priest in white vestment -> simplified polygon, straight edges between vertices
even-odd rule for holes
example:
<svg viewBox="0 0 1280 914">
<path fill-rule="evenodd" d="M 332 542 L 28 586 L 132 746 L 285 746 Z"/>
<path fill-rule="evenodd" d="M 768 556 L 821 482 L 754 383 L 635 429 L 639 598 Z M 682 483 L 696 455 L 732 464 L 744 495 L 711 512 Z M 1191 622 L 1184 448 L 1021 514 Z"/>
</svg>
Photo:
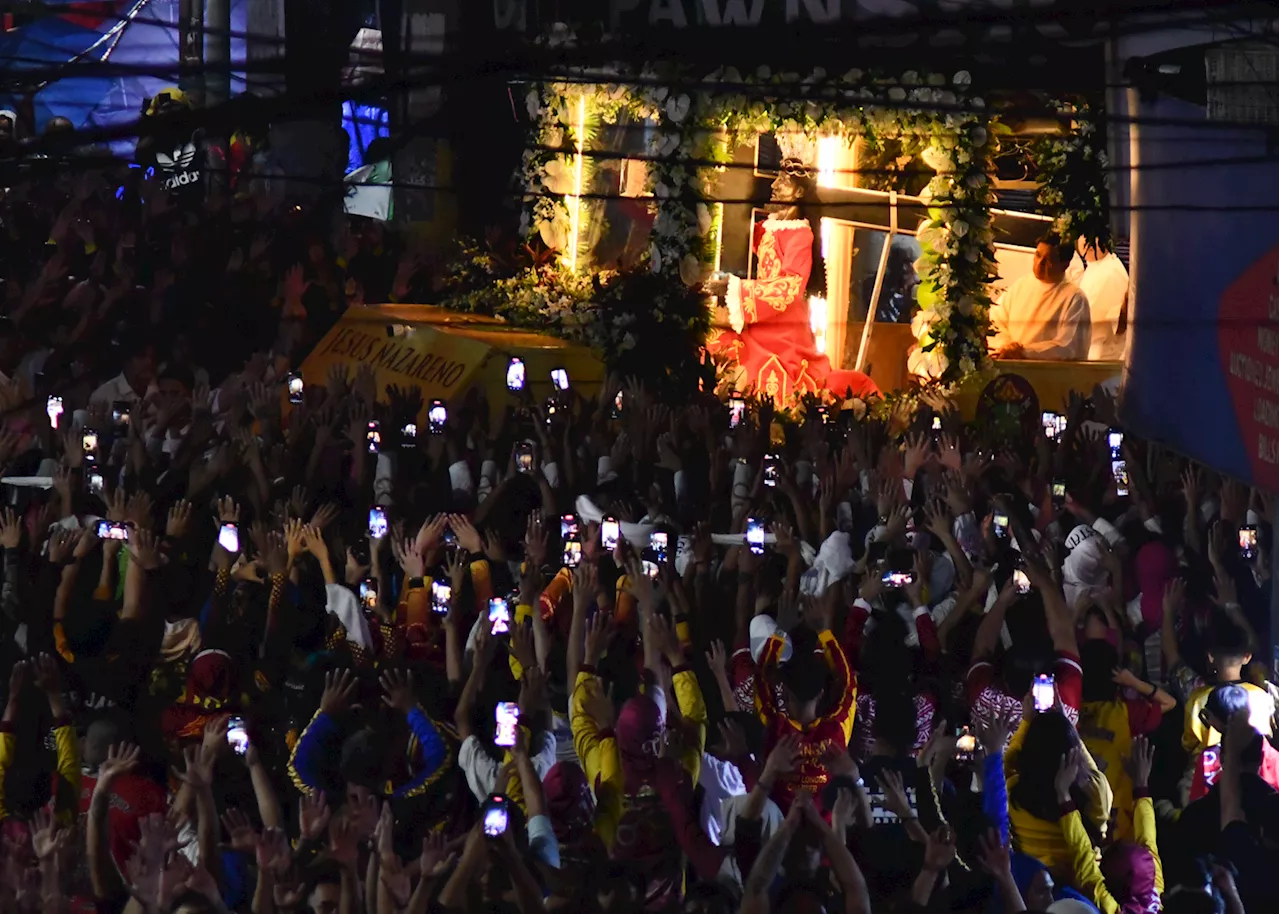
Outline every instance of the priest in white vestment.
<svg viewBox="0 0 1280 914">
<path fill-rule="evenodd" d="M 1079 287 L 1064 278 L 1073 254 L 1072 247 L 1052 238 L 1041 240 L 1036 249 L 1032 273 L 1013 282 L 989 313 L 994 334 L 988 339 L 988 348 L 996 359 L 1083 360 L 1088 357 L 1091 341 L 1090 303 Z"/>
</svg>

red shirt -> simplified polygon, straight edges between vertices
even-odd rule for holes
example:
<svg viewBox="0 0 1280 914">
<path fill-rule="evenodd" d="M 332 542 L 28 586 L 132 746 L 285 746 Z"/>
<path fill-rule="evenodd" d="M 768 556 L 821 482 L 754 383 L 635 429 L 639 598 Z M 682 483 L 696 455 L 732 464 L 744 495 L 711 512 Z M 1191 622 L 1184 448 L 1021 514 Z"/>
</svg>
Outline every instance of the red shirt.
<svg viewBox="0 0 1280 914">
<path fill-rule="evenodd" d="M 1217 781 L 1221 773 L 1220 744 L 1202 750 L 1198 759 L 1189 795 L 1189 802 L 1202 798 Z M 1267 784 L 1280 791 L 1280 754 L 1265 737 L 1262 741 L 1262 759 L 1257 773 Z"/>
<path fill-rule="evenodd" d="M 993 666 L 988 660 L 980 660 L 971 665 L 966 680 L 966 692 L 970 709 L 970 719 L 975 728 L 981 723 L 989 724 L 1002 722 L 1011 736 L 1021 719 L 1023 696 L 1011 696 L 995 682 Z M 1058 694 L 1064 706 L 1066 714 L 1074 726 L 1079 724 L 1079 708 L 1082 702 L 1082 672 L 1077 655 L 1060 652 L 1053 668 Z"/>
<path fill-rule="evenodd" d="M 140 820 L 152 814 L 165 814 L 169 805 L 165 788 L 151 779 L 127 772 L 116 779 L 111 792 L 108 819 L 112 855 L 123 872 L 140 838 Z M 97 779 L 96 775 L 85 774 L 82 778 L 80 805 L 80 815 L 82 822 L 86 819 Z"/>
<path fill-rule="evenodd" d="M 798 723 L 779 709 L 776 702 L 773 678 L 785 640 L 777 636 L 770 638 L 762 652 L 755 682 L 755 705 L 765 727 L 765 742 L 762 758 L 767 756 L 782 736 L 795 735 L 800 736 L 799 761 L 794 771 L 780 777 L 770 795 L 785 815 L 797 790 L 806 789 L 813 793 L 816 806 L 821 810 L 820 795 L 830 777 L 821 757 L 833 749 L 846 751 L 852 729 L 857 692 L 855 679 L 843 651 L 834 635 L 828 631 L 820 633 L 819 641 L 835 679 L 835 684 L 827 692 L 834 697 L 834 704 L 826 714 L 807 724 Z"/>
</svg>

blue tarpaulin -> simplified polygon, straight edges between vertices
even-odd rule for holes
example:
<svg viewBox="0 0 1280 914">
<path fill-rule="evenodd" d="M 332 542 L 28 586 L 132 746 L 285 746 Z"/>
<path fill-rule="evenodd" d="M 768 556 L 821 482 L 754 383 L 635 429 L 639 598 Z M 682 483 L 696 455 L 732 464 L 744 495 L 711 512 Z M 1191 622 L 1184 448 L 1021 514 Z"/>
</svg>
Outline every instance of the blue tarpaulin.
<svg viewBox="0 0 1280 914">
<path fill-rule="evenodd" d="M 28 72 L 39 87 L 33 100 L 36 132 L 53 116 L 64 116 L 77 128 L 116 126 L 130 123 L 139 117 L 143 101 L 161 89 L 177 85 L 179 58 L 177 21 L 179 0 L 123 0 L 100 2 L 77 0 L 44 0 L 49 13 L 0 35 L 0 68 L 13 75 L 14 71 Z M 247 0 L 231 0 L 231 61 L 244 61 Z M 231 88 L 234 95 L 245 91 L 244 72 L 232 70 Z M 20 98 L 0 93 L 0 108 L 20 110 Z"/>
</svg>

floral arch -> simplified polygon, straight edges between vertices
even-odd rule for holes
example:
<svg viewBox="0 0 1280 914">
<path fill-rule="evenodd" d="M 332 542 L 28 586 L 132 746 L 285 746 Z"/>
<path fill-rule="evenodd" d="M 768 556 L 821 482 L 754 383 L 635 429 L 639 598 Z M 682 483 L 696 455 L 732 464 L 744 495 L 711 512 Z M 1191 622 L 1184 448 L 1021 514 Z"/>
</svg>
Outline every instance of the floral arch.
<svg viewBox="0 0 1280 914">
<path fill-rule="evenodd" d="M 890 81 L 855 69 L 835 77 L 818 68 L 804 75 L 761 68 L 745 75 L 729 67 L 699 76 L 648 67 L 631 73 L 619 68 L 565 71 L 552 80 L 524 85 L 523 103 L 535 133 L 524 153 L 518 179 L 524 198 L 522 230 L 556 252 L 556 264 L 537 266 L 535 276 L 507 278 L 495 294 L 521 299 L 513 308 L 489 301 L 487 309 L 516 315 L 552 309 L 573 337 L 607 350 L 627 350 L 635 315 L 626 315 L 613 327 L 601 294 L 610 277 L 589 273 L 584 240 L 584 195 L 594 163 L 590 145 L 599 129 L 625 119 L 647 124 L 645 195 L 654 212 L 644 270 L 654 317 L 661 324 L 668 300 L 687 296 L 712 270 L 720 225 L 713 184 L 737 146 L 765 133 L 801 133 L 813 139 L 895 138 L 934 172 L 920 196 L 927 206 L 927 218 L 917 235 L 923 253 L 916 265 L 919 280 L 910 369 L 922 381 L 949 386 L 988 368 L 989 285 L 997 275 L 991 212 L 996 202 L 992 161 L 1005 129 L 963 71 L 950 74 L 907 72 Z M 1085 110 L 1064 109 L 1065 136 L 1033 143 L 1028 152 L 1043 166 L 1041 202 L 1062 228 L 1106 229 L 1105 156 L 1080 154 L 1092 132 Z M 681 325 L 705 332 L 707 321 L 681 315 Z M 1051 169 L 1069 165 L 1075 170 L 1070 182 Z M 1082 160 L 1096 166 L 1082 178 L 1079 173 Z M 1093 217 L 1081 217 L 1081 206 L 1096 211 Z"/>
</svg>

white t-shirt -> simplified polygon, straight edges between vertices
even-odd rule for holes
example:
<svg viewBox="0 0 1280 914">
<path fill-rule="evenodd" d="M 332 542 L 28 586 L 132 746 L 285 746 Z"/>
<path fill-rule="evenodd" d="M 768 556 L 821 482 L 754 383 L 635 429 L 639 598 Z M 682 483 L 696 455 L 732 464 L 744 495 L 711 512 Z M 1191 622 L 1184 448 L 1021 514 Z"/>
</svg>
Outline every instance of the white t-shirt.
<svg viewBox="0 0 1280 914">
<path fill-rule="evenodd" d="M 1085 296 L 1077 286 L 1068 282 L 1045 283 L 1030 274 L 1015 281 L 992 308 L 990 316 L 995 335 L 989 339 L 989 349 L 994 352 L 1016 342 L 1023 347 L 1026 359 L 1057 360 L 1084 360 L 1088 355 L 1091 338 L 1091 328 L 1089 304 Z"/>
<path fill-rule="evenodd" d="M 1088 359 L 1093 360 L 1117 360 L 1123 357 L 1124 337 L 1117 334 L 1118 324 L 1128 291 L 1129 276 L 1122 262 L 1113 252 L 1088 264 L 1079 280 L 1079 287 L 1088 300 L 1091 318 L 1091 341 Z"/>
</svg>

